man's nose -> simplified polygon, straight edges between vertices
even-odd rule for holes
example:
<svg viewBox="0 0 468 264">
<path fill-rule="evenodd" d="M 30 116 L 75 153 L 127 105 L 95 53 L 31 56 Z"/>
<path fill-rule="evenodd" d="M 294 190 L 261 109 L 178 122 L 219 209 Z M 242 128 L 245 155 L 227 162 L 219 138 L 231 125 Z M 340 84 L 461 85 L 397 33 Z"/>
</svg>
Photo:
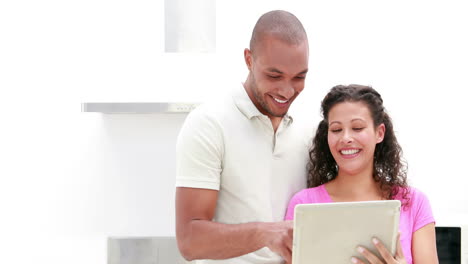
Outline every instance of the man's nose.
<svg viewBox="0 0 468 264">
<path fill-rule="evenodd" d="M 279 90 L 279 95 L 283 96 L 285 99 L 289 99 L 294 96 L 295 92 L 295 91 L 294 87 L 292 83 L 288 81 L 285 81 L 285 82 L 281 84 L 281 86 Z"/>
</svg>

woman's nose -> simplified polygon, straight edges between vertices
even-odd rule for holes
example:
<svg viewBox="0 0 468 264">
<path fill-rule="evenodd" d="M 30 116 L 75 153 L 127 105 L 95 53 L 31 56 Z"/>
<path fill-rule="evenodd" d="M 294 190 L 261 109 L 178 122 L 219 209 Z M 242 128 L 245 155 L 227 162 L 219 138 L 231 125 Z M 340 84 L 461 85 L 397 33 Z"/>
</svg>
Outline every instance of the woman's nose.
<svg viewBox="0 0 468 264">
<path fill-rule="evenodd" d="M 348 144 L 353 142 L 353 140 L 352 136 L 349 132 L 345 131 L 343 134 L 343 135 L 342 139 L 341 139 L 343 143 Z"/>
</svg>

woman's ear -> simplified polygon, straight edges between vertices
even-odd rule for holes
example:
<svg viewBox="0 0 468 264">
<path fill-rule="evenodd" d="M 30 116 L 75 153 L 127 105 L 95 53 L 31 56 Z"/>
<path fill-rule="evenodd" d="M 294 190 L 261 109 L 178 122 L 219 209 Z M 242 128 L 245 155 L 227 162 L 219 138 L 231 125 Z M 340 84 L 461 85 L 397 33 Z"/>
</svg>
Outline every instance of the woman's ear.
<svg viewBox="0 0 468 264">
<path fill-rule="evenodd" d="M 381 143 L 383 141 L 385 134 L 386 128 L 384 124 L 384 123 L 380 124 L 376 129 L 376 139 L 377 143 Z"/>
</svg>

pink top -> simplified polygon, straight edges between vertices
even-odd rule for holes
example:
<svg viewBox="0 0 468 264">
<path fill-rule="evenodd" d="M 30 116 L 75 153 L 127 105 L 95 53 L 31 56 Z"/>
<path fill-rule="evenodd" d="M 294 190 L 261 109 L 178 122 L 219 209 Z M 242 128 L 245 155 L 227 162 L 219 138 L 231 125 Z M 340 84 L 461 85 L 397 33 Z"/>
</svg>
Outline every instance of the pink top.
<svg viewBox="0 0 468 264">
<path fill-rule="evenodd" d="M 408 264 L 412 264 L 412 253 L 411 249 L 412 239 L 412 235 L 414 232 L 428 224 L 435 222 L 430 205 L 429 201 L 423 193 L 414 188 L 410 188 L 410 195 L 409 193 L 410 202 L 409 206 L 402 206 L 402 209 L 400 213 L 400 227 L 399 229 L 401 233 L 400 239 L 403 251 Z M 290 201 L 287 210 L 285 217 L 285 220 L 292 220 L 294 217 L 294 208 L 296 204 L 313 203 L 329 203 L 333 202 L 324 185 L 320 185 L 320 186 L 303 190 L 295 194 Z M 402 201 L 401 192 L 395 198 Z"/>
</svg>

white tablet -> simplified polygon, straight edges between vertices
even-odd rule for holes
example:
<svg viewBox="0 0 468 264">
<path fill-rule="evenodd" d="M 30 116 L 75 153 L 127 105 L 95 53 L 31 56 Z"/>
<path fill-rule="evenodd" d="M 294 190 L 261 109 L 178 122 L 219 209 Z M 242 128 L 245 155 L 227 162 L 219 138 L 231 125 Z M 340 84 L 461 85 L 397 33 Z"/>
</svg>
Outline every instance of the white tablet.
<svg viewBox="0 0 468 264">
<path fill-rule="evenodd" d="M 394 256 L 396 249 L 396 241 L 398 233 L 400 210 L 401 204 L 399 200 L 386 200 L 384 201 L 349 202 L 335 203 L 307 204 L 300 204 L 295 207 L 292 259 L 292 264 L 309 264 L 314 263 L 321 264 L 334 263 L 332 264 L 351 263 L 351 256 L 360 256 L 356 249 L 358 245 L 364 246 L 372 251 L 378 256 L 380 256 L 370 240 L 375 236 L 382 241 Z"/>
</svg>

